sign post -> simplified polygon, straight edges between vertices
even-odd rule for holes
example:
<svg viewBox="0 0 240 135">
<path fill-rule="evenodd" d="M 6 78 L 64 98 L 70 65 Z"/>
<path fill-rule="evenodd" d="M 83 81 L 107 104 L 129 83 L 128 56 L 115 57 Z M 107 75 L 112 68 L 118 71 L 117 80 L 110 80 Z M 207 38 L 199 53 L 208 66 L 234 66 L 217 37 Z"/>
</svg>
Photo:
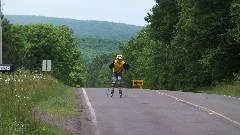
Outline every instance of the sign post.
<svg viewBox="0 0 240 135">
<path fill-rule="evenodd" d="M 2 13 L 1 0 L 0 1 L 0 64 L 2 64 L 3 60 L 2 47 L 2 19 L 1 16 L 2 18 Z"/>
</svg>

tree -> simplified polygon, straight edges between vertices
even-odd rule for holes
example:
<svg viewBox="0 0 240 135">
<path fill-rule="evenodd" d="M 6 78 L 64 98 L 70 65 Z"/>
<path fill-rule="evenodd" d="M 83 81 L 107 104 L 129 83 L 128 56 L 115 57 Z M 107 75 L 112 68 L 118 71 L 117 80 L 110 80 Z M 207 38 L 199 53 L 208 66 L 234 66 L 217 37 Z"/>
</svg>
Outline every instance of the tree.
<svg viewBox="0 0 240 135">
<path fill-rule="evenodd" d="M 14 64 L 15 68 L 24 68 L 22 67 L 26 66 L 26 60 L 28 60 L 28 53 L 26 46 L 25 48 L 26 42 L 26 38 L 24 34 L 21 34 L 25 32 L 24 26 L 17 26 L 19 25 L 14 26 L 11 24 L 10 24 L 8 20 L 4 19 L 3 24 L 3 62 L 5 63 L 9 63 Z"/>
<path fill-rule="evenodd" d="M 147 27 L 138 33 L 136 37 L 131 39 L 129 42 L 120 48 L 124 57 L 124 61 L 125 60 L 130 64 L 130 68 L 129 71 L 124 72 L 123 77 L 123 84 L 127 87 L 132 87 L 131 84 L 132 86 L 131 80 L 139 80 L 143 79 L 145 83 L 144 87 L 152 87 L 157 85 L 157 82 L 155 81 L 157 76 L 156 75 L 155 68 L 156 64 L 152 62 L 153 54 L 152 49 L 155 44 L 155 41 L 151 40 L 148 33 L 149 27 Z"/>
<path fill-rule="evenodd" d="M 55 77 L 59 79 L 65 83 L 71 85 L 77 84 L 83 86 L 85 83 L 85 77 L 84 64 L 79 50 L 76 42 L 74 36 L 73 30 L 72 30 L 65 26 L 61 26 L 55 27 L 53 25 L 43 24 L 37 24 L 33 25 L 7 25 L 3 28 L 8 32 L 4 32 L 4 50 L 6 52 L 4 59 L 7 63 L 13 63 L 16 68 L 24 68 L 29 69 L 33 71 L 41 71 L 42 60 L 52 60 L 52 73 Z M 5 23 L 8 24 L 8 22 Z"/>
<path fill-rule="evenodd" d="M 144 18 L 150 24 L 149 26 L 151 30 L 150 32 L 152 37 L 156 40 L 160 40 L 165 43 L 169 44 L 175 31 L 174 29 L 175 29 L 174 27 L 178 21 L 179 8 L 176 0 L 156 0 L 157 4 L 151 9 L 152 13 L 148 13 L 148 16 Z"/>
</svg>

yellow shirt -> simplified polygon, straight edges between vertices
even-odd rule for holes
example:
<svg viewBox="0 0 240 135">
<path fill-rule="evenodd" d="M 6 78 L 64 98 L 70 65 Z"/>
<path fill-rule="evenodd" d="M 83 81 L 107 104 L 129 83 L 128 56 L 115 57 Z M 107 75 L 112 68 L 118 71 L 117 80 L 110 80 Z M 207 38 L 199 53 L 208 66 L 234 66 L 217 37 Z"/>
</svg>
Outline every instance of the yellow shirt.
<svg viewBox="0 0 240 135">
<path fill-rule="evenodd" d="M 123 66 L 125 62 L 123 61 L 122 61 L 118 63 L 116 59 L 114 62 L 113 72 L 119 73 L 123 70 Z"/>
</svg>

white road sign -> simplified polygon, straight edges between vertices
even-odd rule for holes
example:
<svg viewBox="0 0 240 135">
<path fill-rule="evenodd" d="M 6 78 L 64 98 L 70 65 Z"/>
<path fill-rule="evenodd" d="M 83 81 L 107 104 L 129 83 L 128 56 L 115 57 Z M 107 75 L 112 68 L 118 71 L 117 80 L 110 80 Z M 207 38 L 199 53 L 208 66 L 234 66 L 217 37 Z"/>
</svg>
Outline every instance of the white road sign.
<svg viewBox="0 0 240 135">
<path fill-rule="evenodd" d="M 14 64 L 0 64 L 0 72 L 13 72 L 14 69 L 12 68 L 14 68 L 13 65 Z"/>
<path fill-rule="evenodd" d="M 51 71 L 51 60 L 43 60 L 42 67 L 42 71 Z"/>
</svg>

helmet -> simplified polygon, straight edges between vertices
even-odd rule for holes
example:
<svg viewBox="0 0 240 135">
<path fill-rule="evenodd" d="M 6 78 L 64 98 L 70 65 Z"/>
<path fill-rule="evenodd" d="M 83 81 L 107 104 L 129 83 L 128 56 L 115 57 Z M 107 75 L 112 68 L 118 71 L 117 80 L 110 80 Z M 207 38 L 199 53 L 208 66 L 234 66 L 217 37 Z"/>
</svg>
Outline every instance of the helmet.
<svg viewBox="0 0 240 135">
<path fill-rule="evenodd" d="M 122 60 L 122 55 L 117 55 L 116 59 Z"/>
</svg>

